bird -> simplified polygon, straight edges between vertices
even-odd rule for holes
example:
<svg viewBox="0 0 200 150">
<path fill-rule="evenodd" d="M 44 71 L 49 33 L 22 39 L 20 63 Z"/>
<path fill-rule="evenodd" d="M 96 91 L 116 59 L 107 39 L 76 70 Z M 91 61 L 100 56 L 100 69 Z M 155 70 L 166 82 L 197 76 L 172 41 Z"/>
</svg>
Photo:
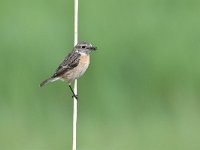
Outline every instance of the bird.
<svg viewBox="0 0 200 150">
<path fill-rule="evenodd" d="M 71 83 L 76 79 L 80 78 L 86 71 L 89 66 L 90 62 L 90 54 L 91 52 L 96 50 L 97 48 L 90 43 L 85 41 L 81 41 L 76 44 L 72 50 L 64 59 L 56 69 L 54 74 L 42 82 L 41 81 L 40 87 L 42 87 L 47 84 L 47 83 L 56 81 L 57 80 L 61 80 L 66 81 L 73 95 L 72 97 L 75 97 L 78 101 L 78 95 L 75 95 L 75 94 L 71 86 Z"/>
</svg>

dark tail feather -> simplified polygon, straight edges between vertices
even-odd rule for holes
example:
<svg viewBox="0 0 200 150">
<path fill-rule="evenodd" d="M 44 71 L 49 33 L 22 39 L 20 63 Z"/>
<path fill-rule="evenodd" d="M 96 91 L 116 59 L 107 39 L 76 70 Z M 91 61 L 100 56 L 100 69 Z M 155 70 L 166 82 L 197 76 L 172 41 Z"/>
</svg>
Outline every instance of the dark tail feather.
<svg viewBox="0 0 200 150">
<path fill-rule="evenodd" d="M 50 78 L 47 79 L 43 81 L 40 85 L 40 87 L 42 87 L 53 80 L 54 79 L 50 77 Z"/>
</svg>

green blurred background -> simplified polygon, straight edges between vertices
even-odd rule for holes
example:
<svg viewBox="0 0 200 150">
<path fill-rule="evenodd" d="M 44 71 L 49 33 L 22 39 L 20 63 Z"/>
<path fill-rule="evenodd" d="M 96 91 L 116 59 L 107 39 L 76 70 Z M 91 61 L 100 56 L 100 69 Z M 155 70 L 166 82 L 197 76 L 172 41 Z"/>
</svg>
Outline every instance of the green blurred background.
<svg viewBox="0 0 200 150">
<path fill-rule="evenodd" d="M 78 116 L 78 150 L 196 150 L 200 150 L 200 71 L 199 67 L 200 61 L 200 1 L 194 0 L 129 0 L 123 1 L 109 0 L 105 1 L 97 0 L 79 0 L 79 40 L 85 40 L 92 43 L 100 49 L 92 54 L 90 67 L 86 73 L 78 82 L 79 99 Z M 72 104 L 71 93 L 65 83 L 58 81 L 41 89 L 38 85 L 44 79 L 53 73 L 56 68 L 73 46 L 73 0 L 16 0 L 0 0 L 0 65 L 1 71 L 0 78 L 0 150 L 71 150 L 72 136 Z"/>
</svg>

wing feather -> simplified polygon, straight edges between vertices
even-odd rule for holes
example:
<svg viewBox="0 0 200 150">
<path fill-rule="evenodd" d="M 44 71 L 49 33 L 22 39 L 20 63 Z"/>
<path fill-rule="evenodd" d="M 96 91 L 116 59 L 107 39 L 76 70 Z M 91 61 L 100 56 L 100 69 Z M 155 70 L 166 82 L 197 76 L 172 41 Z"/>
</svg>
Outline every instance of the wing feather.
<svg viewBox="0 0 200 150">
<path fill-rule="evenodd" d="M 74 67 L 78 66 L 80 58 L 80 54 L 76 52 L 72 51 L 73 52 L 69 53 L 67 57 L 65 57 L 65 59 L 63 61 L 56 70 L 53 76 L 52 77 L 54 78 L 59 76 L 74 68 Z"/>
</svg>

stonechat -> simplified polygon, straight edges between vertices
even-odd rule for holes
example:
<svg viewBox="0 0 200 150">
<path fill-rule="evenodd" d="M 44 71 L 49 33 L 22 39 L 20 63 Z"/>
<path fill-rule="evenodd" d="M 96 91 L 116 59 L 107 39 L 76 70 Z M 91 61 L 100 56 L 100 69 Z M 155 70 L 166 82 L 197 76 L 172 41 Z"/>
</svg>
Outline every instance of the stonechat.
<svg viewBox="0 0 200 150">
<path fill-rule="evenodd" d="M 58 80 L 63 80 L 67 81 L 71 91 L 72 91 L 73 95 L 77 100 L 78 98 L 77 94 L 76 96 L 71 86 L 71 82 L 80 77 L 84 74 L 88 67 L 90 62 L 90 56 L 89 56 L 91 52 L 96 50 L 97 48 L 91 44 L 87 42 L 83 41 L 84 42 L 79 42 L 73 49 L 71 53 L 69 53 L 58 67 L 53 75 L 47 79 L 43 81 L 40 85 L 41 88 L 43 86 L 50 82 L 52 82 Z"/>
</svg>

